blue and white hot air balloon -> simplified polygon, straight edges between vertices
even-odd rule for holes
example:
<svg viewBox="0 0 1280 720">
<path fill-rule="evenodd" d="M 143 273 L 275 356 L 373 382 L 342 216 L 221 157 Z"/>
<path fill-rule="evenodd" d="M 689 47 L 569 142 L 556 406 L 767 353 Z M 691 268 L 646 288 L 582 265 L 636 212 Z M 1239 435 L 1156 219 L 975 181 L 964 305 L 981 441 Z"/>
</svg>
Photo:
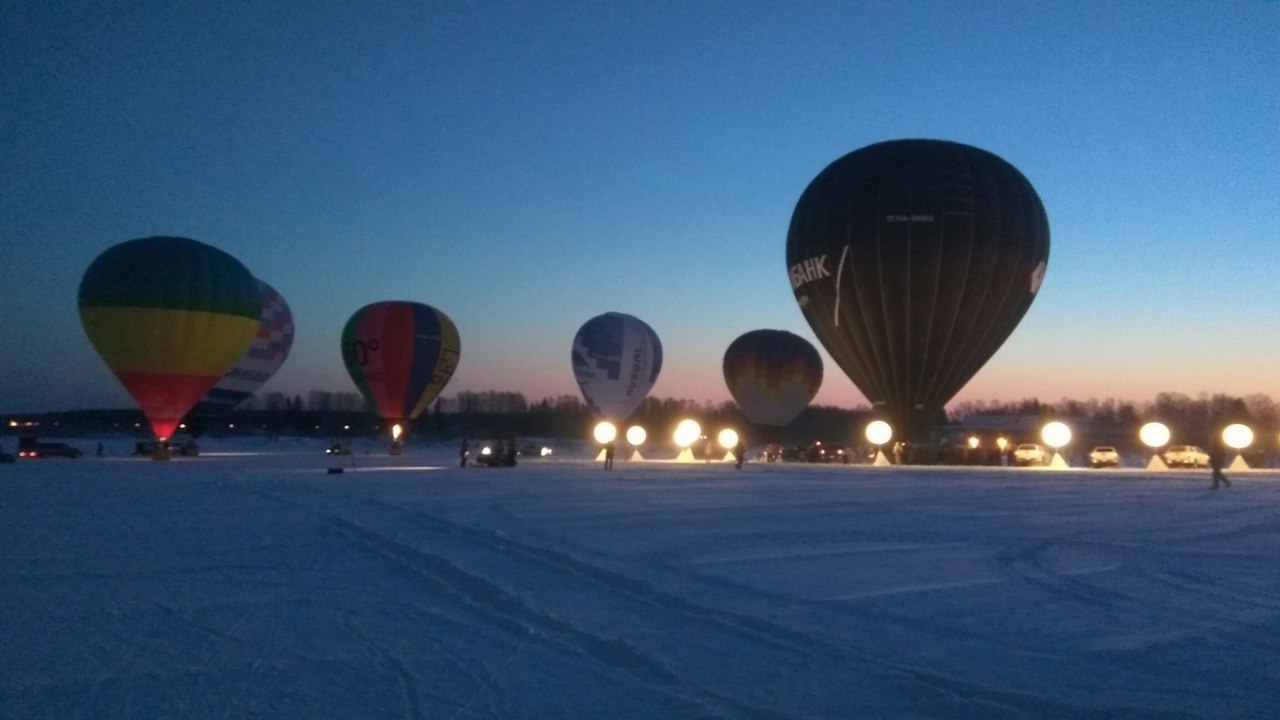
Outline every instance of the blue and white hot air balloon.
<svg viewBox="0 0 1280 720">
<path fill-rule="evenodd" d="M 576 381 L 592 411 L 615 423 L 622 423 L 641 405 L 656 381 L 662 364 L 662 348 L 658 337 L 651 327 L 634 316 L 616 312 L 609 312 L 589 319 L 580 329 L 573 340 L 571 359 Z"/>
</svg>

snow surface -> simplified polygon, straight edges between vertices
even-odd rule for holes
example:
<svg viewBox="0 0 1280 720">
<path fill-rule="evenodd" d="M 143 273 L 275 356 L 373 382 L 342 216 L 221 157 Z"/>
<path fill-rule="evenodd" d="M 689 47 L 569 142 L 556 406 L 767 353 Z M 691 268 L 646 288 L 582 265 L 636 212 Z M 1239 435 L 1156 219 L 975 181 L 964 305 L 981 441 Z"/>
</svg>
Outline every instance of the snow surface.
<svg viewBox="0 0 1280 720">
<path fill-rule="evenodd" d="M 609 474 L 588 460 L 528 460 L 511 469 L 456 468 L 451 448 L 416 448 L 403 457 L 326 458 L 320 441 L 207 441 L 204 457 L 161 463 L 120 458 L 30 461 L 0 467 L 0 717 L 13 718 L 1275 718 L 1280 712 L 1280 472 L 1234 473 L 1231 490 L 1210 491 L 1205 471 L 940 469 L 755 464 L 622 462 Z M 119 457 L 133 442 L 117 439 L 108 454 Z"/>
</svg>

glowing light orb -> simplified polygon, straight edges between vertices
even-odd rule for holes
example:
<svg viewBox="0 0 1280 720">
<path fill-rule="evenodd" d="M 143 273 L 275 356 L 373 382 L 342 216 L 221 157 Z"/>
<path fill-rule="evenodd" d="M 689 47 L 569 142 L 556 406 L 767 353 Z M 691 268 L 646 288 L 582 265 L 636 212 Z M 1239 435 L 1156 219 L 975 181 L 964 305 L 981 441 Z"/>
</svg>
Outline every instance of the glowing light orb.
<svg viewBox="0 0 1280 720">
<path fill-rule="evenodd" d="M 1046 424 L 1042 429 L 1041 436 L 1045 443 L 1056 450 L 1070 443 L 1072 435 L 1070 428 L 1062 422 L 1055 421 Z"/>
<path fill-rule="evenodd" d="M 400 424 L 394 424 L 391 430 L 392 436 L 394 440 L 399 440 L 402 434 L 402 428 Z"/>
<path fill-rule="evenodd" d="M 697 422 L 691 419 L 682 420 L 677 426 L 673 438 L 675 443 L 682 448 L 687 448 L 701 437 L 701 427 Z"/>
<path fill-rule="evenodd" d="M 1003 437 L 997 437 L 996 444 L 999 450 L 1003 451 L 1007 449 L 1009 442 L 1007 438 Z"/>
<path fill-rule="evenodd" d="M 643 444 L 647 438 L 647 433 L 643 427 L 636 425 L 628 428 L 625 436 L 628 443 L 634 447 L 637 447 Z"/>
<path fill-rule="evenodd" d="M 1248 427 L 1242 424 L 1236 424 L 1228 425 L 1222 432 L 1222 439 L 1225 444 L 1234 449 L 1239 450 L 1243 449 L 1251 445 L 1254 439 L 1253 431 Z"/>
<path fill-rule="evenodd" d="M 724 449 L 728 450 L 736 447 L 739 437 L 735 430 L 727 428 L 720 431 L 717 437 L 717 441 Z"/>
<path fill-rule="evenodd" d="M 617 436 L 617 429 L 615 425 L 608 421 L 602 421 L 595 426 L 593 430 L 593 436 L 597 443 L 604 444 L 614 441 Z"/>
<path fill-rule="evenodd" d="M 980 442 L 979 438 L 975 436 L 970 436 L 967 441 L 969 449 L 978 449 Z"/>
<path fill-rule="evenodd" d="M 1169 443 L 1171 435 L 1168 427 L 1162 423 L 1156 422 L 1151 422 L 1142 426 L 1139 432 L 1139 437 L 1143 443 L 1152 448 L 1159 448 Z"/>
<path fill-rule="evenodd" d="M 893 434 L 892 427 L 886 422 L 882 420 L 877 420 L 868 424 L 865 431 L 865 435 L 868 441 L 875 445 L 882 445 L 886 443 L 891 439 Z"/>
</svg>

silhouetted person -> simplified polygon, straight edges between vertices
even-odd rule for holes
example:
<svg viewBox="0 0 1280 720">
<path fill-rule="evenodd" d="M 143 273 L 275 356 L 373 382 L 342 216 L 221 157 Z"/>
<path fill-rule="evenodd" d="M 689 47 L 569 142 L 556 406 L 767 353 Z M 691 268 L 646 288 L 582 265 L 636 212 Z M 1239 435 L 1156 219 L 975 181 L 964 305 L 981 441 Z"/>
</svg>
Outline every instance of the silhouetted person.
<svg viewBox="0 0 1280 720">
<path fill-rule="evenodd" d="M 604 444 L 604 470 L 612 470 L 615 451 L 615 444 L 612 440 Z"/>
<path fill-rule="evenodd" d="M 734 447 L 734 453 L 736 460 L 735 469 L 741 470 L 745 458 L 746 450 L 746 446 L 742 439 L 740 439 Z"/>
<path fill-rule="evenodd" d="M 97 443 L 97 457 L 102 458 L 104 455 L 104 446 L 102 442 Z"/>
<path fill-rule="evenodd" d="M 460 467 L 465 468 L 469 457 L 469 445 L 468 441 L 465 437 L 461 443 L 459 449 L 460 463 Z"/>
<path fill-rule="evenodd" d="M 1212 480 L 1211 489 L 1218 489 L 1220 483 L 1229 488 L 1231 484 L 1229 480 L 1223 473 L 1222 470 L 1224 458 L 1224 451 L 1220 443 L 1214 443 L 1208 448 L 1209 461 Z"/>
</svg>

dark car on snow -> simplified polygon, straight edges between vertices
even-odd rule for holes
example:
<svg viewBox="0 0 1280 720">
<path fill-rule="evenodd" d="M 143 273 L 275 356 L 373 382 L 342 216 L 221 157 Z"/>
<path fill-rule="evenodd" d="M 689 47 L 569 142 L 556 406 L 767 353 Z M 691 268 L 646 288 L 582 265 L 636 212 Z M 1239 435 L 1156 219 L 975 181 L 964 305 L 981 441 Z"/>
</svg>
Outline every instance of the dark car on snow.
<svg viewBox="0 0 1280 720">
<path fill-rule="evenodd" d="M 83 452 L 79 449 L 65 443 L 41 442 L 33 437 L 24 437 L 19 439 L 18 446 L 18 458 L 46 458 L 57 457 L 77 459 L 83 456 Z"/>
<path fill-rule="evenodd" d="M 849 463 L 848 449 L 843 445 L 826 443 L 818 441 L 810 445 L 806 452 L 806 458 L 807 462 L 826 463 L 835 462 L 845 464 Z"/>
</svg>

